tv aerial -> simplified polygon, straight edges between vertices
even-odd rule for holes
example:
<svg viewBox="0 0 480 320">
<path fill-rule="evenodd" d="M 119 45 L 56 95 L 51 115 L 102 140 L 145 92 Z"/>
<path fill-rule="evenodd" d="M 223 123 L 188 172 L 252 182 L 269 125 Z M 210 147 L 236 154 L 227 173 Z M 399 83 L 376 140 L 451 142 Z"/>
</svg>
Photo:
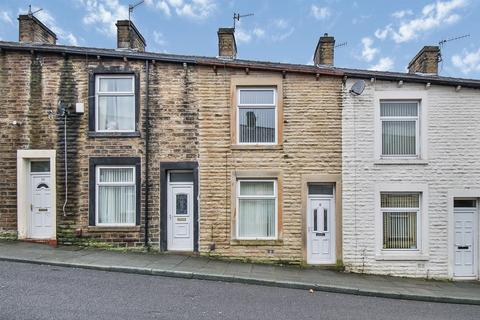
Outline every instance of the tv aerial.
<svg viewBox="0 0 480 320">
<path fill-rule="evenodd" d="M 29 5 L 28 13 L 27 13 L 30 17 L 35 15 L 37 13 L 43 10 L 42 8 L 37 9 L 36 11 L 32 12 L 32 7 L 33 6 Z"/>
<path fill-rule="evenodd" d="M 141 0 L 143 1 L 140 1 L 135 4 L 129 4 L 128 11 L 129 11 L 128 20 L 131 21 L 131 16 L 133 13 L 133 11 L 135 8 L 143 3 L 144 3 L 145 0 Z"/>
<path fill-rule="evenodd" d="M 252 13 L 242 15 L 239 13 L 234 13 L 233 18 L 233 29 L 235 29 L 236 25 L 236 21 L 240 21 L 240 18 L 248 17 L 250 16 L 254 16 L 254 14 Z"/>
<path fill-rule="evenodd" d="M 440 41 L 439 42 L 438 44 L 440 49 L 440 53 L 438 59 L 439 62 L 442 62 L 442 55 L 441 51 L 445 45 L 449 42 L 458 40 L 463 39 L 471 36 L 469 35 L 471 34 L 467 34 L 465 35 L 464 35 L 456 37 L 444 39 Z"/>
</svg>

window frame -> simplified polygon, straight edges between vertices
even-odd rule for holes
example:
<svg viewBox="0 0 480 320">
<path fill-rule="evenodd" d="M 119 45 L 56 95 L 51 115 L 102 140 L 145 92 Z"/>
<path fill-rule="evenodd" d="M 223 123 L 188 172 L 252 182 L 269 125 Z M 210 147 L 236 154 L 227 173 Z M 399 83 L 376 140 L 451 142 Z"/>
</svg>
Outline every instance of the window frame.
<svg viewBox="0 0 480 320">
<path fill-rule="evenodd" d="M 137 206 L 137 202 L 138 200 L 136 195 L 137 193 L 136 169 L 136 165 L 96 165 L 95 168 L 95 226 L 115 227 L 119 226 L 123 227 L 130 226 L 135 226 L 136 223 L 99 223 L 99 216 L 98 212 L 99 208 L 99 192 L 100 186 L 134 186 L 135 202 L 135 209 Z M 129 168 L 133 169 L 133 182 L 100 182 L 100 170 L 105 168 L 112 169 L 116 169 Z M 134 220 L 136 220 L 136 216 L 134 216 Z"/>
<path fill-rule="evenodd" d="M 278 237 L 278 226 L 279 220 L 278 213 L 278 183 L 277 179 L 268 178 L 264 179 L 254 178 L 256 179 L 242 178 L 237 178 L 236 185 L 235 204 L 236 202 L 236 216 L 235 223 L 236 227 L 235 234 L 235 238 L 238 240 L 276 240 Z M 239 231 L 240 202 L 240 199 L 274 199 L 275 207 L 275 220 L 274 235 L 270 237 L 244 237 L 240 236 Z M 250 196 L 240 195 L 241 185 L 241 181 L 250 182 L 273 182 L 273 195 Z"/>
<path fill-rule="evenodd" d="M 382 251 L 388 252 L 389 251 L 396 252 L 401 251 L 406 252 L 410 251 L 413 252 L 417 252 L 421 249 L 422 233 L 421 235 L 422 230 L 421 226 L 422 218 L 421 214 L 422 214 L 421 206 L 422 200 L 422 193 L 414 191 L 415 192 L 381 191 L 380 194 L 380 200 L 382 194 L 418 194 L 419 198 L 419 203 L 417 208 L 396 207 L 389 207 L 385 208 L 380 205 L 380 209 L 382 222 L 381 232 L 382 236 Z M 410 213 L 415 211 L 416 215 L 416 248 L 384 248 L 384 241 L 383 237 L 384 233 L 384 225 L 383 221 L 385 213 Z"/>
<path fill-rule="evenodd" d="M 136 119 L 137 118 L 136 113 L 136 83 L 135 75 L 131 74 L 96 74 L 95 79 L 95 132 L 104 133 L 131 133 L 136 131 L 137 122 Z M 134 125 L 132 130 L 115 130 L 99 129 L 99 98 L 102 96 L 110 97 L 115 96 L 133 97 L 134 119 Z M 100 92 L 100 79 L 124 79 L 128 78 L 132 80 L 132 91 L 126 92 Z"/>
<path fill-rule="evenodd" d="M 260 145 L 258 146 L 267 145 L 278 145 L 278 97 L 277 90 L 278 90 L 276 86 L 237 86 L 235 90 L 236 90 L 236 104 L 235 108 L 236 116 L 236 143 L 239 145 Z M 275 119 L 274 117 L 275 131 L 275 138 L 274 142 L 240 142 L 240 108 L 259 109 L 274 109 Z M 241 104 L 240 99 L 241 91 L 245 90 L 254 91 L 258 91 L 273 90 L 273 100 L 274 104 Z"/>
<path fill-rule="evenodd" d="M 409 159 L 418 159 L 420 156 L 420 126 L 421 112 L 420 108 L 421 102 L 417 100 L 410 100 L 388 99 L 380 99 L 379 106 L 380 110 L 381 108 L 382 103 L 416 103 L 417 107 L 417 116 L 382 116 L 379 109 L 380 128 L 381 132 L 380 133 L 381 146 L 380 147 L 380 155 L 382 159 L 396 159 L 400 158 Z M 391 122 L 393 121 L 399 121 L 404 122 L 411 121 L 415 121 L 415 154 L 401 155 L 403 154 L 383 154 L 383 122 Z"/>
</svg>

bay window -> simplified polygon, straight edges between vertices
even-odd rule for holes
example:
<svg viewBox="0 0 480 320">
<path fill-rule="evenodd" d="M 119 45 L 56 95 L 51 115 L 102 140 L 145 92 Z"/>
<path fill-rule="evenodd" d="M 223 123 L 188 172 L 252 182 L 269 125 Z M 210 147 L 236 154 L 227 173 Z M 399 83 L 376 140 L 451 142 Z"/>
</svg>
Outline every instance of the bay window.
<svg viewBox="0 0 480 320">
<path fill-rule="evenodd" d="M 277 185 L 276 180 L 237 180 L 237 239 L 275 239 L 277 227 Z"/>
</svg>

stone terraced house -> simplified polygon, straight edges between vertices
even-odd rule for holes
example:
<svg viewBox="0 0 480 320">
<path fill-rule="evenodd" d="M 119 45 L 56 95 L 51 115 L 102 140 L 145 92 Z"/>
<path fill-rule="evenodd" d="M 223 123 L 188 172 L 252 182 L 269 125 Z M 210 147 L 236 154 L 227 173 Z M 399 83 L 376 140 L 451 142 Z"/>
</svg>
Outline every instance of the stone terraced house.
<svg viewBox="0 0 480 320">
<path fill-rule="evenodd" d="M 334 38 L 326 34 L 321 37 L 315 50 L 313 66 L 238 60 L 233 28 L 218 29 L 218 57 L 200 57 L 145 52 L 146 41 L 131 21 L 117 21 L 117 50 L 56 45 L 56 35 L 32 15 L 20 15 L 19 20 L 19 42 L 0 42 L 0 175 L 0 237 L 30 241 L 189 252 L 231 259 L 343 267 L 349 271 L 423 277 L 478 279 L 479 263 L 478 200 L 480 196 L 478 154 L 480 81 L 440 77 L 436 73 L 439 54 L 437 47 L 425 47 L 412 61 L 409 74 L 334 68 Z"/>
</svg>

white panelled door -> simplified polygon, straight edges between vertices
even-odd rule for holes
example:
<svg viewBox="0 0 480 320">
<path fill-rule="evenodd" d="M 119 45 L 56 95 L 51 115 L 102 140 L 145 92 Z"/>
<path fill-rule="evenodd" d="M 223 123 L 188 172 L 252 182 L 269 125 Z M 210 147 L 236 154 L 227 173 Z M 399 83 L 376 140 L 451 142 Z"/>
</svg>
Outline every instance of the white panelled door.
<svg viewBox="0 0 480 320">
<path fill-rule="evenodd" d="M 51 179 L 50 174 L 30 174 L 30 193 L 31 197 L 29 227 L 29 238 L 36 239 L 49 239 L 53 233 L 52 227 L 51 186 Z"/>
<path fill-rule="evenodd" d="M 307 223 L 307 263 L 312 264 L 332 264 L 336 262 L 335 249 L 335 238 L 334 227 L 335 229 L 334 216 L 335 218 L 333 199 L 329 199 L 309 198 L 308 202 Z"/>
<path fill-rule="evenodd" d="M 454 213 L 454 277 L 472 277 L 476 276 L 476 251 L 477 249 L 475 244 L 476 234 L 476 217 L 477 213 L 476 208 L 455 208 Z"/>
<path fill-rule="evenodd" d="M 167 232 L 168 238 L 167 249 L 175 251 L 193 251 L 194 247 L 194 229 L 193 224 L 194 216 L 193 187 L 193 183 L 189 184 L 180 184 L 182 185 L 170 184 L 168 187 L 168 194 L 167 209 L 168 215 Z"/>
</svg>

